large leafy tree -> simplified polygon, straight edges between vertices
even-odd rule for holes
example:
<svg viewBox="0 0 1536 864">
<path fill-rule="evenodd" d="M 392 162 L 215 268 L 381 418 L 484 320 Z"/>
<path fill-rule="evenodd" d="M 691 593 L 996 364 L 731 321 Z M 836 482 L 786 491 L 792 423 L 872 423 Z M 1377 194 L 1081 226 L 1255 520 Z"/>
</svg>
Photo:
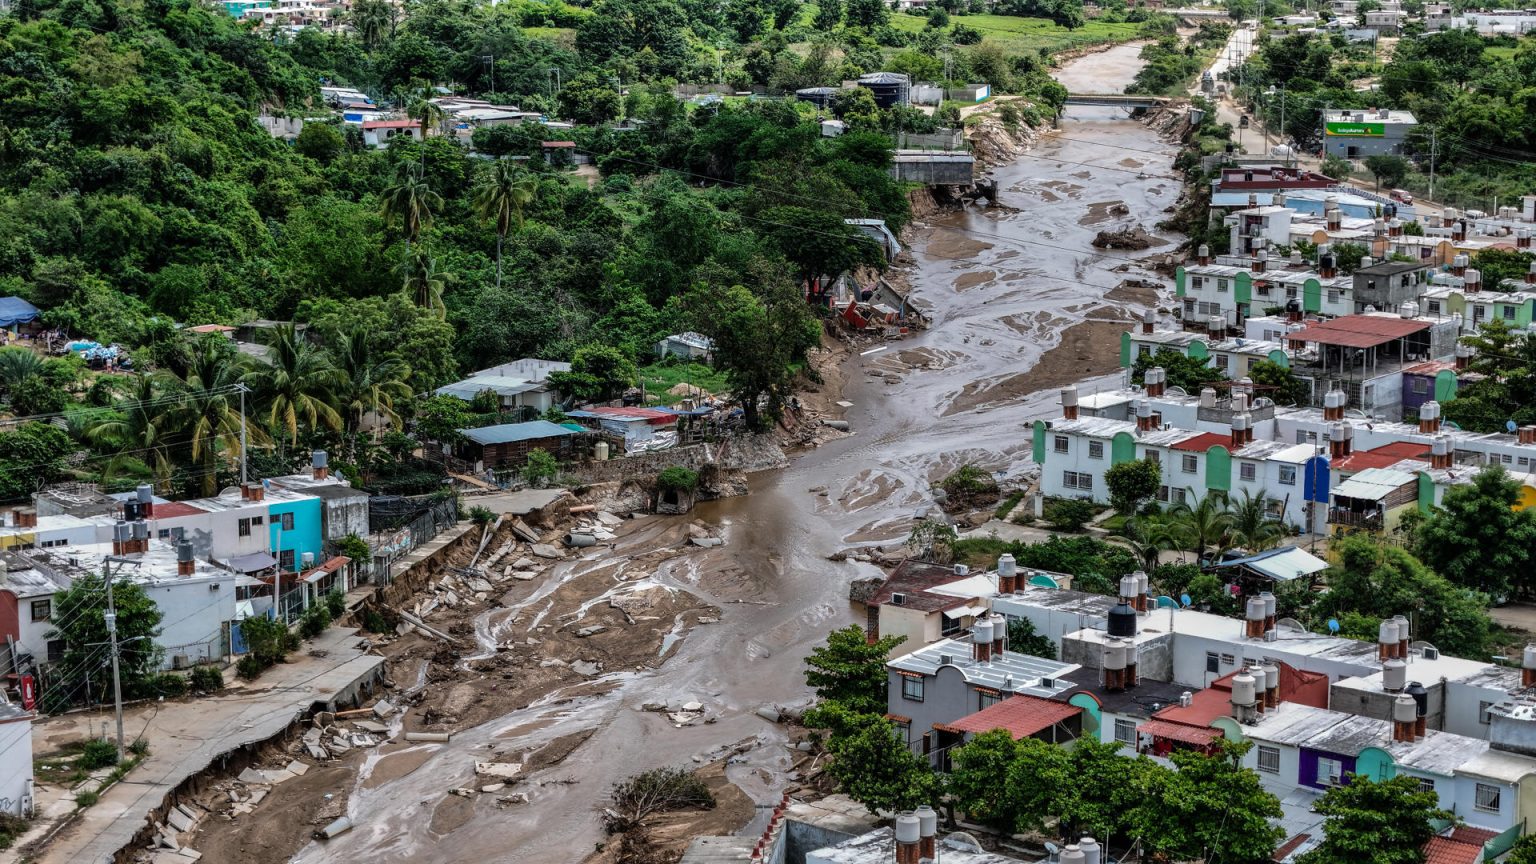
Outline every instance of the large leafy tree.
<svg viewBox="0 0 1536 864">
<path fill-rule="evenodd" d="M 923 804 L 937 803 L 940 786 L 939 778 L 919 755 L 915 754 L 899 736 L 893 722 L 879 715 L 865 714 L 855 717 L 849 727 L 829 741 L 828 748 L 831 759 L 827 769 L 845 793 L 866 806 L 870 812 L 908 810 Z"/>
<path fill-rule="evenodd" d="M 1272 822 L 1283 815 L 1279 800 L 1262 786 L 1258 774 L 1241 766 L 1242 755 L 1253 746 L 1251 742 L 1220 742 L 1218 752 L 1211 755 L 1185 750 L 1174 751 L 1171 758 L 1178 770 L 1165 773 L 1162 794 L 1138 808 L 1147 850 L 1169 860 L 1192 860 L 1209 857 L 1213 850 L 1219 850 L 1221 859 L 1236 864 L 1258 864 L 1269 861 L 1285 832 Z"/>
<path fill-rule="evenodd" d="M 887 708 L 887 673 L 885 664 L 890 651 L 904 641 L 904 636 L 886 636 L 872 642 L 867 639 L 864 630 L 855 624 L 829 633 L 826 644 L 815 647 L 806 661 L 806 682 L 822 700 L 835 701 L 855 713 L 884 714 Z"/>
<path fill-rule="evenodd" d="M 1453 583 L 1499 597 L 1514 591 L 1525 593 L 1533 588 L 1531 570 L 1536 564 L 1536 510 L 1519 509 L 1521 484 L 1498 465 L 1489 465 L 1480 470 L 1471 483 L 1454 485 L 1445 492 L 1441 505 L 1416 528 L 1414 550 L 1425 564 Z"/>
<path fill-rule="evenodd" d="M 1190 357 L 1168 349 L 1160 349 L 1153 354 L 1137 356 L 1132 371 L 1133 383 L 1143 383 L 1146 370 L 1155 367 L 1162 367 L 1167 375 L 1166 382 L 1169 386 L 1178 387 L 1194 395 L 1205 385 L 1225 380 L 1225 375 L 1203 359 Z"/>
<path fill-rule="evenodd" d="M 699 290 L 689 296 L 697 329 L 714 339 L 716 364 L 725 371 L 735 399 L 742 407 L 748 428 L 762 430 L 765 418 L 776 419 L 793 391 L 794 368 L 820 340 L 820 327 L 792 288 L 768 287 L 761 296 L 738 284 L 723 291 Z"/>
<path fill-rule="evenodd" d="M 47 636 L 64 642 L 64 660 L 52 667 L 58 677 L 48 682 L 49 689 L 63 689 L 64 698 L 50 697 L 50 704 L 70 704 L 99 701 L 111 694 L 111 653 L 104 647 L 110 638 L 104 616 L 107 606 L 107 587 L 104 577 L 93 574 L 76 578 L 69 589 L 55 594 L 52 619 L 58 627 Z M 161 611 L 138 584 L 124 578 L 113 583 L 113 602 L 116 612 L 117 637 L 120 641 L 119 672 L 126 692 L 132 693 L 139 682 L 158 671 L 163 650 L 153 641 L 160 633 Z"/>
<path fill-rule="evenodd" d="M 190 478 L 198 494 L 211 497 L 218 489 L 218 458 L 221 451 L 232 456 L 240 455 L 243 423 L 239 405 L 239 390 L 245 371 L 244 364 L 228 341 L 213 337 L 204 337 L 189 351 L 186 373 L 175 390 L 181 397 L 166 420 L 176 429 L 179 443 L 187 447 L 193 469 Z M 247 442 L 256 445 L 266 440 L 259 424 L 246 420 L 244 424 Z"/>
<path fill-rule="evenodd" d="M 837 214 L 801 207 L 777 207 L 765 211 L 760 218 L 767 224 L 767 230 L 784 256 L 797 270 L 801 284 L 816 297 L 825 296 L 832 279 L 859 266 L 883 267 L 885 262 L 883 251 L 878 243 L 846 223 Z"/>
<path fill-rule="evenodd" d="M 1474 658 L 1486 654 L 1491 627 L 1486 612 L 1488 596 L 1450 583 L 1404 549 L 1358 535 L 1335 540 L 1331 549 L 1337 562 L 1328 574 L 1329 591 L 1319 598 L 1317 610 L 1324 615 L 1344 616 L 1353 613 L 1377 620 L 1401 614 L 1410 617 L 1415 638 L 1429 641 L 1447 653 Z M 1374 632 L 1374 621 L 1370 621 L 1369 632 Z"/>
<path fill-rule="evenodd" d="M 1422 790 L 1416 777 L 1401 775 L 1390 780 L 1374 782 L 1358 778 L 1346 785 L 1332 787 L 1312 808 L 1325 817 L 1323 842 L 1302 857 L 1301 864 L 1358 864 L 1364 860 L 1374 864 L 1423 864 L 1423 847 L 1436 832 L 1431 820 L 1452 818 L 1452 814 L 1440 809 L 1436 792 Z"/>
<path fill-rule="evenodd" d="M 996 730 L 975 736 L 952 754 L 952 770 L 947 790 L 961 809 L 972 817 L 1007 833 L 1036 830 L 1055 814 L 1057 791 L 1067 780 L 1069 752 L 1058 746 L 1032 738 L 1016 741 L 1006 730 Z"/>
<path fill-rule="evenodd" d="M 55 482 L 67 476 L 66 457 L 74 447 L 70 438 L 62 429 L 50 423 L 28 422 L 6 431 L 0 431 L 0 497 L 13 500 L 27 496 L 51 482 Z"/>
<path fill-rule="evenodd" d="M 346 431 L 355 432 L 361 428 L 368 416 L 396 427 L 400 424 L 396 410 L 396 400 L 410 398 L 411 391 L 405 380 L 410 371 L 406 363 L 379 350 L 377 338 L 359 327 L 338 335 L 334 348 L 334 364 L 342 379 L 340 406 L 344 413 Z"/>
<path fill-rule="evenodd" d="M 570 372 L 550 373 L 549 382 L 562 392 L 586 400 L 607 401 L 618 397 L 637 380 L 638 372 L 633 361 L 618 349 L 604 345 L 592 344 L 578 349 L 573 356 Z"/>
<path fill-rule="evenodd" d="M 1105 472 L 1104 479 L 1110 495 L 1112 505 L 1119 513 L 1127 515 L 1134 513 L 1141 504 L 1156 495 L 1161 483 L 1162 474 L 1160 462 L 1148 459 L 1126 461 L 1114 465 Z"/>
</svg>

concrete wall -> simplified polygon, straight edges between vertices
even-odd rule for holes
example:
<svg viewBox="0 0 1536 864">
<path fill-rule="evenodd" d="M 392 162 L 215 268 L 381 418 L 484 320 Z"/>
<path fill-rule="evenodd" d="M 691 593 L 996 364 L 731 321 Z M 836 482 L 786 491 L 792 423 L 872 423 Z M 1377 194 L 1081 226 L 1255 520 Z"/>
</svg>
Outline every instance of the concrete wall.
<svg viewBox="0 0 1536 864">
<path fill-rule="evenodd" d="M 185 655 L 190 662 L 217 660 L 223 656 L 223 624 L 235 619 L 235 574 L 225 576 L 193 577 L 154 584 L 145 582 L 141 587 L 162 613 L 161 634 L 154 640 L 165 649 L 162 666 L 171 669 L 175 655 Z"/>
<path fill-rule="evenodd" d="M 888 713 L 911 718 L 910 731 L 910 743 L 915 752 L 921 752 L 922 734 L 932 732 L 934 724 L 951 722 L 980 710 L 980 695 L 966 681 L 962 672 L 954 666 L 942 666 L 935 675 L 925 677 L 922 702 L 903 698 L 902 677 L 894 672 L 888 673 Z"/>
<path fill-rule="evenodd" d="M 931 185 L 970 185 L 973 181 L 974 159 L 968 154 L 963 155 L 946 153 L 941 156 L 922 154 L 906 157 L 898 153 L 890 171 L 896 179 L 905 182 L 916 182 Z"/>
<path fill-rule="evenodd" d="M 788 819 L 785 823 L 785 829 L 777 846 L 782 853 L 784 861 L 790 864 L 803 864 L 808 854 L 817 850 L 838 845 L 852 839 L 856 835 L 809 823 Z"/>
<path fill-rule="evenodd" d="M 15 638 L 20 654 L 30 654 L 37 663 L 47 662 L 47 635 L 54 627 L 51 620 L 33 621 L 31 609 L 34 601 L 51 599 L 52 595 L 18 597 L 10 590 L 0 590 L 0 642 L 7 634 Z"/>
<path fill-rule="evenodd" d="M 324 540 L 337 541 L 352 533 L 361 538 L 368 538 L 370 531 L 368 495 L 358 495 L 341 498 L 323 498 L 322 530 Z"/>
<path fill-rule="evenodd" d="M 266 526 L 272 554 L 281 560 L 280 551 L 294 551 L 294 568 L 300 568 L 304 553 L 311 553 L 318 564 L 321 560 L 322 551 L 322 508 L 319 498 L 310 497 L 291 501 L 271 502 Z M 293 529 L 280 528 L 282 517 L 292 513 Z"/>
<path fill-rule="evenodd" d="M 15 816 L 21 816 L 22 799 L 31 795 L 33 774 L 31 714 L 16 718 L 0 722 L 0 811 Z"/>
<path fill-rule="evenodd" d="M 884 603 L 879 608 L 879 632 L 881 637 L 894 636 L 903 636 L 906 640 L 891 650 L 889 657 L 894 658 L 914 651 L 941 638 L 942 612 L 926 613 L 919 610 Z"/>
<path fill-rule="evenodd" d="M 644 479 L 652 477 L 669 467 L 680 466 L 697 471 L 714 459 L 726 470 L 755 471 L 781 467 L 787 463 L 787 458 L 770 435 L 731 438 L 728 442 L 690 445 L 666 450 L 613 459 L 603 462 L 584 462 L 567 470 L 589 483 L 613 482 L 629 479 Z"/>
</svg>

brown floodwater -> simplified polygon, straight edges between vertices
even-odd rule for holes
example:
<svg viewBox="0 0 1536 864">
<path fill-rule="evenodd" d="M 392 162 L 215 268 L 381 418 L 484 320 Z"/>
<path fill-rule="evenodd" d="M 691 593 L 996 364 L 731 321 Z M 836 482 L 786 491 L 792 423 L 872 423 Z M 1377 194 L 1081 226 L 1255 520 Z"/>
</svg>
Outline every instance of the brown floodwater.
<svg viewBox="0 0 1536 864">
<path fill-rule="evenodd" d="M 1174 148 L 1115 108 L 1072 108 L 1056 134 L 994 173 L 1004 206 L 945 214 L 914 230 L 914 298 L 930 312 L 934 327 L 887 351 L 852 359 L 846 394 L 855 435 L 799 457 L 785 471 L 753 476 L 751 495 L 702 505 L 693 516 L 729 526 L 727 546 L 665 564 L 656 581 L 693 590 L 722 607 L 721 622 L 693 629 L 659 671 L 607 673 L 613 690 L 557 692 L 525 708 L 461 733 L 420 765 L 379 765 L 376 780 L 354 790 L 347 807 L 357 827 L 350 833 L 300 852 L 299 863 L 377 861 L 571 864 L 585 858 L 603 838 L 595 813 L 613 782 L 650 766 L 696 763 L 723 745 L 756 741 L 727 771 L 760 804 L 776 800 L 790 761 L 781 730 L 752 713 L 763 704 L 804 705 L 803 657 L 830 629 L 854 622 L 846 591 L 851 580 L 879 573 L 867 564 L 826 561 L 826 556 L 855 542 L 904 537 L 938 473 L 970 460 L 1011 476 L 1028 465 L 1029 421 L 1052 412 L 1056 393 L 1039 389 L 1112 368 L 1118 355 L 1117 328 L 1143 307 L 1104 296 L 1126 278 L 1157 279 L 1141 271 L 1113 272 L 1136 256 L 1098 251 L 1088 244 L 1097 230 L 1141 221 L 1150 231 L 1179 191 L 1169 176 Z M 473 799 L 445 836 L 433 814 L 450 789 L 469 784 L 475 756 L 512 731 L 530 748 L 594 726 L 598 731 L 559 766 L 523 782 L 530 804 L 499 810 L 489 794 Z M 1120 92 L 1139 67 L 1138 46 L 1122 46 L 1068 63 L 1056 76 L 1076 92 Z M 659 713 L 639 711 L 644 703 L 700 700 L 717 722 L 678 729 Z M 732 599 L 710 597 L 705 570 L 740 569 Z M 1131 216 L 1104 219 L 1112 202 L 1125 202 Z M 881 362 L 900 354 L 943 362 Z"/>
</svg>

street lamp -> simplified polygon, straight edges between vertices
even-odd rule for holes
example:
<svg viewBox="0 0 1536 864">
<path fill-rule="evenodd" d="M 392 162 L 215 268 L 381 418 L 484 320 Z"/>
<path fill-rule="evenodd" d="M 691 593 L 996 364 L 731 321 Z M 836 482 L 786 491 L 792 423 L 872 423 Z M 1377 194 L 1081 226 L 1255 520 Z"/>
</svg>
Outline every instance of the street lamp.
<svg viewBox="0 0 1536 864">
<path fill-rule="evenodd" d="M 1267 89 L 1267 94 L 1272 97 L 1279 96 L 1280 112 L 1280 116 L 1279 139 L 1281 146 L 1285 146 L 1285 105 L 1284 90 L 1283 86 L 1272 85 Z M 1287 146 L 1285 153 L 1285 163 L 1288 167 L 1290 162 L 1291 150 Z"/>
</svg>

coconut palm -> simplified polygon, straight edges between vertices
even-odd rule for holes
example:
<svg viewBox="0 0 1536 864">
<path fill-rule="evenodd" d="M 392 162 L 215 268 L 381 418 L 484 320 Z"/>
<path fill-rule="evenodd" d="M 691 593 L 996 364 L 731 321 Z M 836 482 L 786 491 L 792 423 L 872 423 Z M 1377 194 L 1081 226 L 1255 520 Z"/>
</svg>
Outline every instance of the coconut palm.
<svg viewBox="0 0 1536 864">
<path fill-rule="evenodd" d="M 482 219 L 494 222 L 497 236 L 496 253 L 496 286 L 500 288 L 502 277 L 502 258 L 504 239 L 513 228 L 520 229 L 524 222 L 524 209 L 535 197 L 539 183 L 537 177 L 522 170 L 509 160 L 501 159 L 496 162 L 490 175 L 477 191 L 475 202 L 478 213 Z"/>
<path fill-rule="evenodd" d="M 1122 531 L 1114 536 L 1125 543 L 1140 562 L 1143 570 L 1150 573 L 1159 565 L 1161 552 L 1177 547 L 1180 539 L 1173 525 L 1167 520 L 1158 516 L 1131 516 L 1125 520 Z"/>
<path fill-rule="evenodd" d="M 1261 490 L 1256 496 L 1245 489 L 1241 500 L 1235 500 L 1229 497 L 1226 504 L 1226 511 L 1229 517 L 1231 538 L 1234 546 L 1240 546 L 1253 554 L 1276 546 L 1286 532 L 1285 526 L 1268 514 L 1266 490 Z"/>
<path fill-rule="evenodd" d="M 92 445 L 111 449 L 114 453 L 103 472 L 106 477 L 123 476 L 137 462 L 147 467 L 157 487 L 165 490 L 172 474 L 171 439 L 175 431 L 176 411 L 167 409 L 174 396 L 175 378 L 163 375 L 137 374 L 131 380 L 126 399 L 109 411 L 94 410 L 86 413 L 81 436 Z"/>
<path fill-rule="evenodd" d="M 368 414 L 383 418 L 397 427 L 400 419 L 394 408 L 395 398 L 409 399 L 411 391 L 405 380 L 409 374 L 409 367 L 397 358 L 380 356 L 366 331 L 359 328 L 337 337 L 334 349 L 335 366 L 344 377 L 341 403 L 348 432 L 356 432 Z"/>
<path fill-rule="evenodd" d="M 437 270 L 435 261 L 426 250 L 418 248 L 410 253 L 397 268 L 397 272 L 402 278 L 403 290 L 421 306 L 436 311 L 439 317 L 446 317 L 446 309 L 443 299 L 443 293 L 452 276 Z"/>
<path fill-rule="evenodd" d="M 1213 558 L 1230 546 L 1231 515 L 1226 511 L 1224 497 L 1213 493 L 1198 499 L 1193 506 L 1187 502 L 1195 499 L 1194 489 L 1186 489 L 1186 501 L 1175 504 L 1169 511 L 1174 528 L 1181 540 L 1183 548 L 1195 553 L 1199 559 L 1206 559 L 1208 552 Z"/>
<path fill-rule="evenodd" d="M 388 33 L 393 31 L 395 16 L 392 5 L 386 0 L 357 0 L 351 13 L 351 23 L 366 46 L 371 50 L 377 49 Z"/>
<path fill-rule="evenodd" d="M 425 179 L 422 167 L 413 161 L 401 164 L 394 183 L 384 189 L 381 195 L 381 211 L 387 226 L 400 228 L 406 239 L 408 255 L 411 246 L 431 224 L 434 210 L 443 207 L 443 198 L 431 189 Z"/>
<path fill-rule="evenodd" d="M 245 373 L 245 364 L 226 339 L 204 338 L 188 352 L 186 373 L 179 387 L 180 401 L 168 414 L 167 423 L 178 432 L 176 436 L 188 449 L 192 462 L 198 468 L 199 483 L 203 495 L 210 496 L 217 493 L 217 459 L 221 446 L 225 453 L 237 456 L 241 453 L 242 417 L 239 408 L 240 399 L 238 388 Z M 256 425 L 249 424 L 245 434 L 250 444 L 264 443 L 267 438 Z"/>
<path fill-rule="evenodd" d="M 322 427 L 333 430 L 342 429 L 342 416 L 334 405 L 345 385 L 345 377 L 332 363 L 328 356 L 297 333 L 292 324 L 276 328 L 267 360 L 251 370 L 247 377 L 271 429 L 282 436 L 291 445 L 297 445 L 301 426 L 310 431 Z"/>
<path fill-rule="evenodd" d="M 422 139 L 426 139 L 432 126 L 441 128 L 446 116 L 443 109 L 430 99 L 430 91 L 424 89 L 422 94 L 412 99 L 407 108 L 407 116 L 418 121 L 421 127 Z"/>
</svg>

